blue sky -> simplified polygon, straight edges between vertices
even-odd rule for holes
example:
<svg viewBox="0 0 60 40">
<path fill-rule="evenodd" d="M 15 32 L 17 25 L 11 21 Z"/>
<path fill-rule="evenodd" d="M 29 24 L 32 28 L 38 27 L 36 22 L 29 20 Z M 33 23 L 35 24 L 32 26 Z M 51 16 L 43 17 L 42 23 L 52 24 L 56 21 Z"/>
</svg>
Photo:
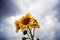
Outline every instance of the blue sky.
<svg viewBox="0 0 60 40">
<path fill-rule="evenodd" d="M 60 40 L 60 0 L 0 0 L 0 40 L 21 40 L 21 39 L 23 36 L 22 32 L 20 30 L 19 33 L 16 33 L 15 31 L 15 27 L 14 23 L 15 19 L 17 19 L 24 15 L 28 12 L 30 12 L 38 21 L 40 25 L 40 28 L 38 30 L 36 29 L 35 40 L 36 40 L 36 38 L 40 38 L 42 40 Z"/>
</svg>

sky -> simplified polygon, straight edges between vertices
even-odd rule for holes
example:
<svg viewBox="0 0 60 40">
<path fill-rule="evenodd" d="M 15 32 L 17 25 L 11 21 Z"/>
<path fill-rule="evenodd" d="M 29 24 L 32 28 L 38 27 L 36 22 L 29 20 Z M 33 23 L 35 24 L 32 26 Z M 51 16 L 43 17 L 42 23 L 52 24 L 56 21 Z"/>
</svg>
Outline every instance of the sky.
<svg viewBox="0 0 60 40">
<path fill-rule="evenodd" d="M 35 36 L 35 40 L 38 38 L 41 40 L 60 40 L 60 0 L 0 0 L 0 40 L 22 40 L 20 39 L 24 36 L 20 30 L 17 34 L 15 30 L 15 24 L 14 26 L 15 19 L 17 19 L 24 15 L 28 12 L 30 12 L 32 15 L 33 16 L 35 17 L 35 20 L 36 18 L 39 23 L 40 27 L 39 29 L 36 29 Z M 27 35 L 26 34 L 26 36 L 27 36 Z"/>
</svg>

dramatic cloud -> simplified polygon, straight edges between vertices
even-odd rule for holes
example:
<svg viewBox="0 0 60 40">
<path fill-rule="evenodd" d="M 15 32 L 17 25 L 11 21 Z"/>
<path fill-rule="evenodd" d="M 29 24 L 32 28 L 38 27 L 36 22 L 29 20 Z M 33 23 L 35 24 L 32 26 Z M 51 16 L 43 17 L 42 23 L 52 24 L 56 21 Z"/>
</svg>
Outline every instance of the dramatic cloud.
<svg viewBox="0 0 60 40">
<path fill-rule="evenodd" d="M 25 0 L 14 0 L 12 2 L 13 5 L 15 5 L 17 8 L 15 8 L 10 6 L 11 7 L 11 10 L 14 9 L 13 11 L 14 11 L 14 13 L 12 11 L 6 11 L 7 14 L 5 14 L 7 16 L 8 15 L 10 17 L 4 18 L 5 16 L 3 16 L 3 18 L 0 18 L 4 20 L 0 20 L 1 27 L 0 27 L 0 32 L 4 33 L 5 35 L 4 36 L 6 36 L 6 37 L 8 40 L 21 40 L 22 37 L 23 35 L 21 31 L 18 33 L 15 32 L 15 25 L 14 24 L 15 19 L 17 19 L 28 12 L 30 12 L 38 21 L 40 25 L 40 29 L 38 29 L 38 30 L 36 29 L 35 40 L 36 40 L 36 38 L 40 38 L 41 40 L 59 40 L 60 39 L 60 32 L 59 31 L 60 30 L 60 21 L 59 21 L 60 20 L 60 14 L 59 14 L 60 13 L 60 5 L 59 5 L 60 3 L 59 0 L 38 0 L 36 1 L 36 0 L 27 0 L 25 1 Z M 6 10 L 2 9 L 2 8 L 5 8 L 3 7 L 1 8 L 2 9 L 1 15 L 3 15 L 4 13 L 2 14 L 2 12 L 4 12 Z M 15 11 L 15 9 L 18 9 L 19 7 L 20 11 L 18 10 L 18 11 Z M 12 12 L 11 15 L 9 15 L 10 13 L 9 12 Z M 21 13 L 20 15 L 19 13 Z M 22 11 L 20 12 L 20 11 Z M 17 12 L 15 13 L 15 12 Z M 12 14 L 13 13 L 13 15 Z M 17 15 L 16 14 L 17 13 Z M 2 5 L 1 5 L 2 6 Z M 7 8 L 6 8 L 7 9 Z M 9 8 L 8 8 L 9 9 Z M 19 14 L 19 15 L 18 14 Z M 4 19 L 3 18 L 4 18 Z"/>
<path fill-rule="evenodd" d="M 18 12 L 21 12 L 19 8 L 14 4 L 12 0 L 0 0 L 0 18 L 2 18 L 9 17 L 15 15 L 20 13 Z"/>
</svg>

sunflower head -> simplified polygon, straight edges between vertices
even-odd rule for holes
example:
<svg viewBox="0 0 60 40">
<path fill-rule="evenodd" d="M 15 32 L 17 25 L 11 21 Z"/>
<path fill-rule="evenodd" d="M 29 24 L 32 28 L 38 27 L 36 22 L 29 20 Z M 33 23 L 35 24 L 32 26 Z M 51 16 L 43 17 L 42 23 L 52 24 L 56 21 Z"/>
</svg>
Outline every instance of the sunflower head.
<svg viewBox="0 0 60 40">
<path fill-rule="evenodd" d="M 20 24 L 22 27 L 21 26 L 22 31 L 26 30 L 28 27 L 26 26 L 30 26 L 31 20 L 34 18 L 32 17 L 31 16 L 29 12 L 28 14 L 27 14 L 21 18 L 20 19 Z"/>
<path fill-rule="evenodd" d="M 34 28 L 40 28 L 40 27 L 36 19 L 33 19 L 31 23 L 31 27 Z"/>
<path fill-rule="evenodd" d="M 20 23 L 19 20 L 16 20 L 15 23 L 16 28 L 16 32 L 18 32 L 19 28 L 20 30 L 19 23 Z"/>
</svg>

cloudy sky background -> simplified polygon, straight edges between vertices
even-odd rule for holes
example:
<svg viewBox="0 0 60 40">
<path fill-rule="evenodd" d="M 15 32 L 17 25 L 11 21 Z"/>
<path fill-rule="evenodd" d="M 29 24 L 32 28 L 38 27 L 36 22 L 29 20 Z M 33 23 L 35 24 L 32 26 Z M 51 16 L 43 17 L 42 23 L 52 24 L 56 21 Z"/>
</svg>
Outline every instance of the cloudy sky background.
<svg viewBox="0 0 60 40">
<path fill-rule="evenodd" d="M 23 36 L 22 32 L 20 30 L 19 33 L 16 33 L 15 31 L 15 27 L 14 23 L 15 19 L 17 19 L 21 17 L 21 16 L 27 14 L 25 13 L 30 12 L 38 21 L 41 27 L 39 28 L 41 29 L 36 29 L 35 39 L 36 40 L 36 38 L 40 38 L 42 40 L 60 40 L 60 0 L 0 0 L 0 40 L 21 40 L 21 39 Z"/>
</svg>

